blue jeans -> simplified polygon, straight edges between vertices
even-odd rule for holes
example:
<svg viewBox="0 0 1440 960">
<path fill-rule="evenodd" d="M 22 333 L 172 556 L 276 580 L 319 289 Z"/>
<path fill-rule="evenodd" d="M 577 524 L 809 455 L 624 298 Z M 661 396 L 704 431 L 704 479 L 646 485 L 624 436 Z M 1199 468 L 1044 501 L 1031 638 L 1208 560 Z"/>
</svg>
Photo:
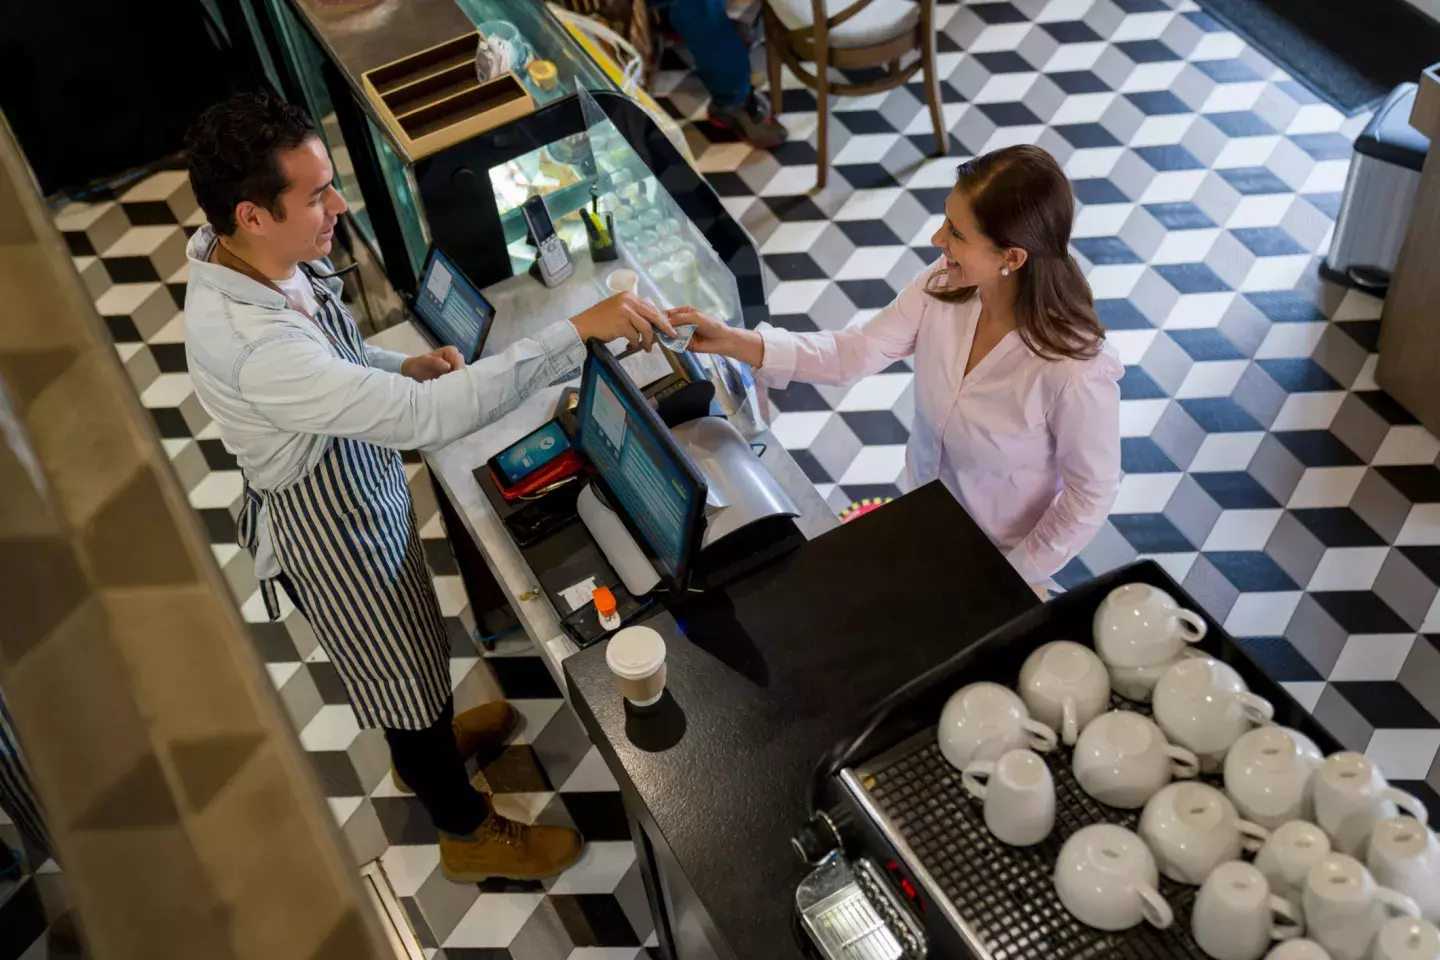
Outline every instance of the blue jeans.
<svg viewBox="0 0 1440 960">
<path fill-rule="evenodd" d="M 749 51 L 735 25 L 727 16 L 725 0 L 667 0 L 651 4 L 655 8 L 665 10 L 672 25 L 684 40 L 695 62 L 697 73 L 711 95 L 714 106 L 722 108 L 744 106 L 751 93 Z"/>
</svg>

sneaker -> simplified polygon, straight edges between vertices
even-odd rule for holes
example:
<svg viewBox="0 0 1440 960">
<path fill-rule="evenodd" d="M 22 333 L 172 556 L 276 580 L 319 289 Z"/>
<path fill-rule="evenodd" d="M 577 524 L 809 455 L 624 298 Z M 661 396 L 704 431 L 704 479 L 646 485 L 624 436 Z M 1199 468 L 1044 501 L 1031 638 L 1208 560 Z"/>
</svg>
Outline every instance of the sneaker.
<svg viewBox="0 0 1440 960">
<path fill-rule="evenodd" d="M 478 883 L 488 879 L 539 880 L 559 874 L 578 861 L 583 851 L 583 842 L 576 831 L 564 827 L 526 825 L 506 818 L 493 811 L 475 832 L 475 839 L 457 838 L 441 834 L 439 842 L 441 868 L 448 880 L 457 883 Z"/>
<path fill-rule="evenodd" d="M 762 149 L 771 149 L 788 141 L 788 131 L 772 116 L 759 96 L 753 91 L 743 106 L 729 107 L 717 107 L 712 101 L 708 117 L 710 123 L 727 130 L 754 147 Z"/>
<path fill-rule="evenodd" d="M 483 766 L 500 753 L 506 742 L 518 725 L 519 715 L 512 705 L 505 701 L 494 701 L 465 711 L 457 715 L 452 722 L 452 729 L 460 756 L 467 761 L 474 757 Z M 392 779 L 397 790 L 407 794 L 413 793 L 392 767 Z"/>
</svg>

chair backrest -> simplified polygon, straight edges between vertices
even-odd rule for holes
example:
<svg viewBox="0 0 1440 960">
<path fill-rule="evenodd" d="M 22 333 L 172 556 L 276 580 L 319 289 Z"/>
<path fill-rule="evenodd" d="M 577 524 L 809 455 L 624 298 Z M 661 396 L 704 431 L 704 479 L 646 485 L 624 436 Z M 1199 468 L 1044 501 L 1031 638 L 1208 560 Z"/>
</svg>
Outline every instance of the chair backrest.
<svg viewBox="0 0 1440 960">
<path fill-rule="evenodd" d="M 813 41 L 820 46 L 828 46 L 828 35 L 830 31 L 856 16 L 877 0 L 857 0 L 833 15 L 828 14 L 827 0 L 811 0 Z M 921 9 L 923 22 L 929 23 L 933 22 L 930 12 L 933 7 L 934 0 L 914 0 Z"/>
</svg>

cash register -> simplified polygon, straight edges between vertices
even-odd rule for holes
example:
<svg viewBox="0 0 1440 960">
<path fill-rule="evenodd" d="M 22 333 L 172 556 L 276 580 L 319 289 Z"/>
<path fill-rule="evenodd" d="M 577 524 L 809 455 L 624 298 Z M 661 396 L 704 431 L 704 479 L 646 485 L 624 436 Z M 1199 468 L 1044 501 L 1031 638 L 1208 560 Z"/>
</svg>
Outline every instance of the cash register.
<svg viewBox="0 0 1440 960">
<path fill-rule="evenodd" d="M 722 417 L 704 416 L 668 429 L 607 348 L 590 343 L 577 406 L 576 446 L 589 464 L 589 482 L 576 501 L 579 516 L 628 591 L 637 597 L 663 585 L 676 593 L 718 585 L 804 542 L 793 520 L 800 512 L 736 428 Z"/>
</svg>

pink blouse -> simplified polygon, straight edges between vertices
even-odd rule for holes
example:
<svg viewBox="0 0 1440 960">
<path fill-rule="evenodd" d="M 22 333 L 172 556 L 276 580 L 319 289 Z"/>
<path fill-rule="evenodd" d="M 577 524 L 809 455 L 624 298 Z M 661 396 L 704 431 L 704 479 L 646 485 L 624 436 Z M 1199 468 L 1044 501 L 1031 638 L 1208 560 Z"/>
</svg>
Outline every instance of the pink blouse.
<svg viewBox="0 0 1440 960">
<path fill-rule="evenodd" d="M 978 298 L 963 304 L 944 303 L 923 292 L 926 280 L 941 264 L 926 269 L 879 315 L 841 331 L 798 334 L 769 327 L 762 329 L 766 353 L 756 378 L 771 387 L 783 388 L 793 380 L 844 385 L 882 370 L 897 359 L 915 356 L 915 415 L 907 449 L 907 481 L 911 488 L 939 477 L 1028 582 L 1043 585 L 1093 538 L 1115 500 L 1120 480 L 1119 385 L 1124 367 L 1108 349 L 1090 360 L 1047 361 L 1028 349 L 1015 331 L 1010 332 L 966 376 L 965 368 L 981 307 Z"/>
</svg>

